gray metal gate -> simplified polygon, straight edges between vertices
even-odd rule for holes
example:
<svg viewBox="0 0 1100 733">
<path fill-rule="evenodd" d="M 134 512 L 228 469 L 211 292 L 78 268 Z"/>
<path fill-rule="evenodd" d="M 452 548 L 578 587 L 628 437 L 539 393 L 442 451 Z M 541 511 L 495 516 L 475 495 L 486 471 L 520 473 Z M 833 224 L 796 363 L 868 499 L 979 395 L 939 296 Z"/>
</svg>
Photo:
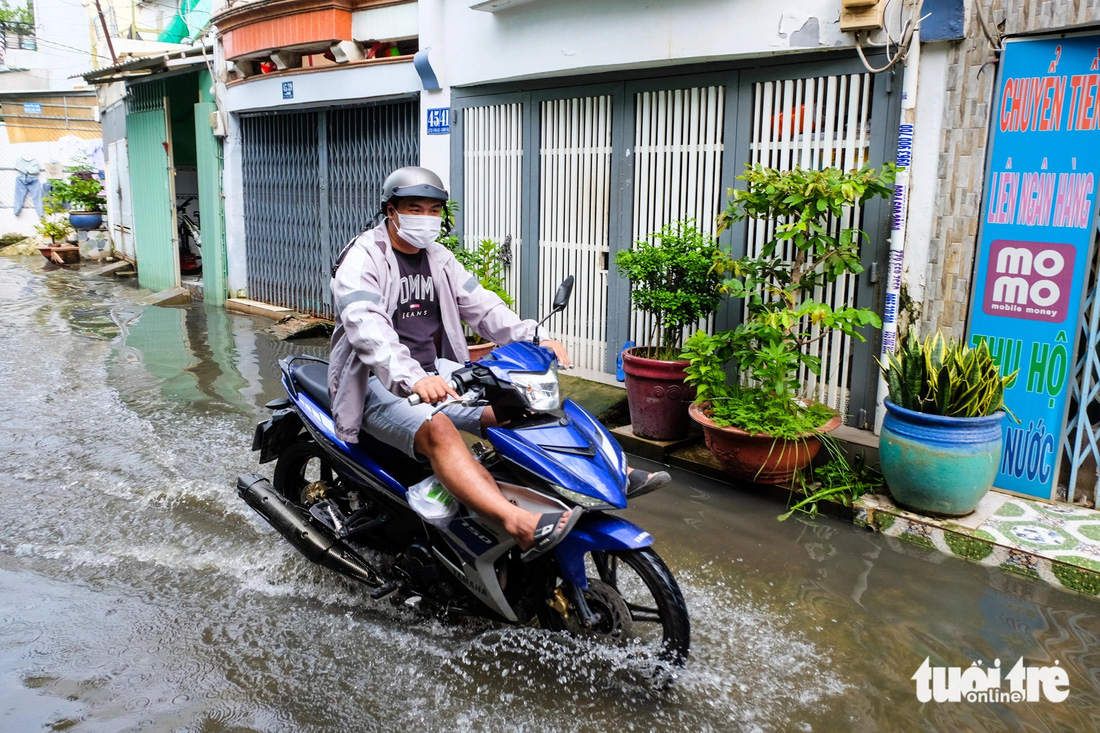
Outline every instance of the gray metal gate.
<svg viewBox="0 0 1100 733">
<path fill-rule="evenodd" d="M 377 210 L 381 187 L 386 175 L 395 168 L 419 163 L 418 103 L 405 102 L 314 111 L 246 116 L 242 121 L 243 177 L 248 289 L 251 298 L 325 317 L 334 317 L 328 283 L 331 264 L 344 245 L 367 227 Z"/>
<path fill-rule="evenodd" d="M 892 158 L 900 109 L 891 74 L 871 78 L 857 59 L 834 57 L 809 60 L 759 59 L 698 67 L 693 71 L 662 70 L 649 79 L 627 72 L 572 79 L 539 80 L 452 91 L 452 195 L 462 206 L 458 229 L 467 246 L 481 238 L 511 235 L 523 243 L 520 273 L 508 273 L 524 317 L 546 312 L 548 296 L 565 273 L 579 277 L 570 313 L 551 322 L 552 333 L 566 344 L 585 377 L 606 381 L 614 378 L 616 356 L 628 338 L 639 342 L 648 331 L 645 319 L 632 311 L 629 287 L 612 265 L 616 254 L 669 222 L 693 216 L 701 228 L 713 231 L 715 213 L 725 207 L 727 192 L 749 161 L 776 167 L 879 164 Z M 850 423 L 865 428 L 873 415 L 878 378 L 872 357 L 878 353 L 879 334 L 868 329 L 868 342 L 832 338 L 816 346 L 827 367 L 820 378 L 805 374 L 804 392 L 847 413 Z M 888 249 L 889 201 L 872 201 L 851 216 L 869 236 L 861 254 L 867 276 L 848 278 L 818 295 L 832 303 L 878 307 L 882 300 L 873 264 L 885 265 Z M 759 232 L 742 221 L 723 234 L 722 243 L 738 256 L 758 246 Z M 732 328 L 741 317 L 738 303 L 726 302 L 706 327 Z"/>
</svg>

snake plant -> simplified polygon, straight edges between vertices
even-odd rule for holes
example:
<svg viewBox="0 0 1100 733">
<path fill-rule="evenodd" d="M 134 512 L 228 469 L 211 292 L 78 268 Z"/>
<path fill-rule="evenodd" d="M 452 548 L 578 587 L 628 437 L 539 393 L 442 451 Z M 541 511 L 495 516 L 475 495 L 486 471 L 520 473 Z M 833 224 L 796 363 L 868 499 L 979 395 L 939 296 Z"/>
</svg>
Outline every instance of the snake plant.
<svg viewBox="0 0 1100 733">
<path fill-rule="evenodd" d="M 946 339 L 938 332 L 921 343 L 912 332 L 900 348 L 888 357 L 887 363 L 879 363 L 888 384 L 890 400 L 902 408 L 924 413 L 953 417 L 978 417 L 990 415 L 1002 409 L 1012 414 L 1004 404 L 1004 391 L 1016 377 L 1017 372 L 1002 377 L 985 341 L 972 348 Z"/>
</svg>

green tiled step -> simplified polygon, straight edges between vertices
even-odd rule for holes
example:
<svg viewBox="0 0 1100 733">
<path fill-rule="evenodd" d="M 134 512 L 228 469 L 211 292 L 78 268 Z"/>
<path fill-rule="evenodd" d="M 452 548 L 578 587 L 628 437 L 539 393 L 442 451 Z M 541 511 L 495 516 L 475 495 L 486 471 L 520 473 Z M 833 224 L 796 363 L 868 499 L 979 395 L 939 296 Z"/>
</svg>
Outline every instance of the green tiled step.
<svg viewBox="0 0 1100 733">
<path fill-rule="evenodd" d="M 1100 512 L 1064 505 L 1047 504 L 991 492 L 972 516 L 960 519 L 939 519 L 916 514 L 897 507 L 885 495 L 864 496 L 855 506 L 855 522 L 906 541 L 955 556 L 1093 596 L 1100 595 Z"/>
</svg>

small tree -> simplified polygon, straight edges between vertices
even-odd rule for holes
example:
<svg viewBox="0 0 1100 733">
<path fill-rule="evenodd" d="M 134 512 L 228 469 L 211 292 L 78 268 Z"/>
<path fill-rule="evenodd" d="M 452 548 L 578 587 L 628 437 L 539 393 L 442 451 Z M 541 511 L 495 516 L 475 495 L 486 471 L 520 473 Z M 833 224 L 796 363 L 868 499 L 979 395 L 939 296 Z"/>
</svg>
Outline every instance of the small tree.
<svg viewBox="0 0 1100 733">
<path fill-rule="evenodd" d="M 746 422 L 753 422 L 753 429 L 778 435 L 787 416 L 803 416 L 807 409 L 796 400 L 800 389 L 799 373 L 802 368 L 819 375 L 822 360 L 806 351 L 806 347 L 835 331 L 865 341 L 859 328 L 882 326 L 879 316 L 870 308 L 835 308 L 814 298 L 815 290 L 845 274 L 862 273 L 859 250 L 860 229 L 834 226 L 846 209 L 875 198 L 891 196 L 894 167 L 888 163 L 880 172 L 870 168 L 846 172 L 834 167 L 821 170 L 798 169 L 781 171 L 756 164 L 739 177 L 747 188 L 733 191 L 726 210 L 719 217 L 719 231 L 746 218 L 776 222 L 774 235 L 757 256 L 733 257 L 724 253 L 715 258 L 715 270 L 723 275 L 721 291 L 745 300 L 747 315 L 736 329 L 711 336 L 701 332 L 687 342 L 684 357 L 691 361 L 688 383 L 698 385 L 698 400 L 711 400 L 716 417 L 747 430 Z M 754 384 L 752 391 L 725 384 L 724 363 L 734 358 L 742 375 Z M 777 246 L 785 242 L 793 245 L 793 259 L 776 254 Z M 753 421 L 765 412 L 770 416 L 765 422 Z"/>
<path fill-rule="evenodd" d="M 718 288 L 721 279 L 712 267 L 715 259 L 720 253 L 714 238 L 699 230 L 692 219 L 667 224 L 649 240 L 638 241 L 633 249 L 620 251 L 615 260 L 620 273 L 630 281 L 633 307 L 654 317 L 650 353 L 660 359 L 677 359 L 683 343 L 684 330 L 716 311 L 721 298 Z"/>
<path fill-rule="evenodd" d="M 491 239 L 485 239 L 480 241 L 476 247 L 471 249 L 459 248 L 454 251 L 456 259 L 470 274 L 478 278 L 479 283 L 487 290 L 499 296 L 510 309 L 514 305 L 514 301 L 505 288 L 504 273 L 505 262 L 503 256 L 503 248 Z"/>
<path fill-rule="evenodd" d="M 33 3 L 29 0 L 24 5 L 11 5 L 5 0 L 0 0 L 0 22 L 14 22 L 34 25 L 34 12 Z"/>
<path fill-rule="evenodd" d="M 43 198 L 43 207 L 44 215 L 34 227 L 36 232 L 44 238 L 49 238 L 51 243 L 55 243 L 59 240 L 63 240 L 74 230 L 68 219 L 67 212 L 56 198 L 56 192 L 52 192 Z"/>
</svg>

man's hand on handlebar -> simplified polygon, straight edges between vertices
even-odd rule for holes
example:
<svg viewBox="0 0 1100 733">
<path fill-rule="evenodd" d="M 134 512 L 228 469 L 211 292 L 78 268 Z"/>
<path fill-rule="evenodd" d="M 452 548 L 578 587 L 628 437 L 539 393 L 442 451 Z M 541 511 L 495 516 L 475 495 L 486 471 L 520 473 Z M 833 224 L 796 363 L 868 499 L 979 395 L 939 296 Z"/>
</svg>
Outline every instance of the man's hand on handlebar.
<svg viewBox="0 0 1100 733">
<path fill-rule="evenodd" d="M 550 348 L 554 353 L 559 363 L 563 367 L 569 367 L 571 364 L 570 358 L 566 349 L 562 343 L 556 340 L 548 339 L 542 339 L 539 345 Z"/>
<path fill-rule="evenodd" d="M 458 399 L 460 396 L 443 378 L 437 375 L 427 376 L 418 381 L 413 387 L 414 394 L 418 395 L 423 403 L 435 404 L 448 398 L 448 396 Z"/>
</svg>

